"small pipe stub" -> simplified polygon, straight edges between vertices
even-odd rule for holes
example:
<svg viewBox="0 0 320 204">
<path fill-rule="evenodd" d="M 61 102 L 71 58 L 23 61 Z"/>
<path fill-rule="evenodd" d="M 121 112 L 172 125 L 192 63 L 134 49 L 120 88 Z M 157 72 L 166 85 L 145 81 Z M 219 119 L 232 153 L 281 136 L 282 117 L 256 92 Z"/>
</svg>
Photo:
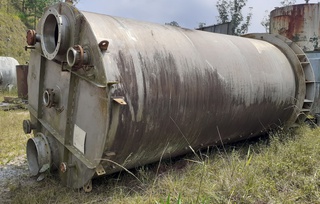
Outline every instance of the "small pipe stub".
<svg viewBox="0 0 320 204">
<path fill-rule="evenodd" d="M 25 134 L 30 134 L 33 129 L 35 129 L 34 125 L 32 124 L 30 120 L 23 120 L 23 130 Z"/>
<path fill-rule="evenodd" d="M 35 49 L 35 46 L 25 46 L 25 51 L 27 51 L 29 49 Z"/>
<path fill-rule="evenodd" d="M 33 176 L 37 175 L 43 167 L 47 166 L 49 168 L 51 165 L 51 151 L 49 143 L 46 136 L 41 133 L 37 133 L 36 137 L 32 138 L 30 138 L 27 142 L 27 159 L 30 172 Z"/>
<path fill-rule="evenodd" d="M 56 103 L 54 99 L 55 99 L 55 93 L 53 89 L 46 89 L 43 94 L 43 103 L 46 107 L 50 108 L 55 106 Z"/>
<path fill-rule="evenodd" d="M 74 168 L 77 166 L 74 164 L 68 164 L 65 162 L 61 162 L 59 168 L 62 173 L 64 173 L 70 168 Z"/>
<path fill-rule="evenodd" d="M 75 46 L 69 48 L 67 52 L 67 62 L 70 67 L 74 67 L 76 71 L 77 70 L 80 69 L 83 65 L 87 65 L 89 61 L 89 57 L 87 51 L 82 48 L 83 47 L 79 45 L 75 45 Z"/>
<path fill-rule="evenodd" d="M 102 41 L 98 44 L 100 45 L 98 45 L 101 51 L 106 51 L 107 50 L 109 45 L 109 41 L 105 40 Z"/>
<path fill-rule="evenodd" d="M 65 162 L 61 162 L 59 168 L 62 173 L 65 173 L 67 170 L 67 164 Z"/>
<path fill-rule="evenodd" d="M 30 47 L 31 46 L 35 45 L 37 41 L 36 32 L 35 30 L 31 30 L 31 29 L 27 31 L 27 35 L 26 37 L 27 43 Z"/>
</svg>

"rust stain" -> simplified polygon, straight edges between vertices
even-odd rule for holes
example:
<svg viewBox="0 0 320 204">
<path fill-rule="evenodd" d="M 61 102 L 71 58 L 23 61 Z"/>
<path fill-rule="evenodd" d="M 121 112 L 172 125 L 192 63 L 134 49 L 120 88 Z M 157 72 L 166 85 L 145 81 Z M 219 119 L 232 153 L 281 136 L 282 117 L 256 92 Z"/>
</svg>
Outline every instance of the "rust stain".
<svg viewBox="0 0 320 204">
<path fill-rule="evenodd" d="M 286 37 L 295 42 L 305 51 L 310 51 L 319 50 L 318 43 L 320 33 L 319 18 L 318 14 L 320 10 L 320 4 L 300 4 L 302 5 L 285 6 L 287 7 L 278 8 L 272 11 L 270 15 L 271 26 L 270 30 L 272 34 L 279 34 Z"/>
<path fill-rule="evenodd" d="M 16 68 L 17 77 L 17 81 L 18 97 L 23 99 L 27 99 L 28 97 L 28 85 L 27 81 L 28 71 L 28 65 L 17 65 Z"/>
<path fill-rule="evenodd" d="M 273 20 L 275 24 L 274 27 L 278 30 L 278 34 L 282 35 L 286 37 L 295 42 L 299 40 L 299 34 L 303 32 L 304 26 L 304 7 L 302 6 L 293 6 L 292 9 L 288 9 L 288 7 L 281 8 L 276 12 L 280 15 L 273 16 Z"/>
</svg>

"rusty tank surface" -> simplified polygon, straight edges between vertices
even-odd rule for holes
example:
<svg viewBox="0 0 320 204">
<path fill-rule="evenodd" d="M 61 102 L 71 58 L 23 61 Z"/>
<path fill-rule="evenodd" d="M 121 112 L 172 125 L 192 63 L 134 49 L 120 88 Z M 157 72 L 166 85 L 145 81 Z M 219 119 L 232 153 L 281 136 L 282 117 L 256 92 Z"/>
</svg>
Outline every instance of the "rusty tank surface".
<svg viewBox="0 0 320 204">
<path fill-rule="evenodd" d="M 270 33 L 283 35 L 284 36 L 295 42 L 306 52 L 319 50 L 320 48 L 319 40 L 320 32 L 320 15 L 319 17 L 320 9 L 320 4 L 301 4 L 282 7 L 274 9 L 270 14 Z"/>
<path fill-rule="evenodd" d="M 297 44 L 305 53 L 308 59 L 312 66 L 315 77 L 315 96 L 311 113 L 313 115 L 320 115 L 320 52 L 319 48 L 320 46 L 319 42 L 320 34 L 320 4 L 319 3 L 315 4 L 303 4 L 287 6 L 279 8 L 274 9 L 270 14 L 270 34 L 278 34 L 286 37 L 297 43 Z"/>
<path fill-rule="evenodd" d="M 281 36 L 266 34 L 252 34 L 245 37 L 237 37 L 167 26 L 81 11 L 66 3 L 60 3 L 46 9 L 35 31 L 28 31 L 27 36 L 31 54 L 28 77 L 29 108 L 31 119 L 23 122 L 24 132 L 35 134 L 27 143 L 27 156 L 29 168 L 33 176 L 56 168 L 64 185 L 76 188 L 83 188 L 87 191 L 91 191 L 91 178 L 120 171 L 124 167 L 128 169 L 186 153 L 194 149 L 236 141 L 256 136 L 276 126 L 291 126 L 304 119 L 309 112 L 314 99 L 314 76 L 311 65 L 304 53 L 295 43 Z"/>
<path fill-rule="evenodd" d="M 17 86 L 18 97 L 26 100 L 28 97 L 28 85 L 27 81 L 28 71 L 28 65 L 17 65 L 16 68 Z"/>
</svg>

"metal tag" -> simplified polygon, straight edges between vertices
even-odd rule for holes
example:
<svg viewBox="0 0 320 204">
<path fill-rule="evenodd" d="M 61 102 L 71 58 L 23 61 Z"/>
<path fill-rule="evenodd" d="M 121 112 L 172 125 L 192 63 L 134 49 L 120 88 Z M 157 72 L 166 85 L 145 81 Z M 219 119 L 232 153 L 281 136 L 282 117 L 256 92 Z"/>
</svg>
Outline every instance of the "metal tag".
<svg viewBox="0 0 320 204">
<path fill-rule="evenodd" d="M 73 146 L 77 148 L 78 150 L 84 154 L 85 150 L 85 144 L 86 136 L 86 132 L 80 128 L 80 127 L 75 124 L 74 126 L 73 141 Z"/>
<path fill-rule="evenodd" d="M 127 104 L 124 99 L 124 97 L 114 97 L 113 100 L 121 105 L 127 105 Z"/>
</svg>

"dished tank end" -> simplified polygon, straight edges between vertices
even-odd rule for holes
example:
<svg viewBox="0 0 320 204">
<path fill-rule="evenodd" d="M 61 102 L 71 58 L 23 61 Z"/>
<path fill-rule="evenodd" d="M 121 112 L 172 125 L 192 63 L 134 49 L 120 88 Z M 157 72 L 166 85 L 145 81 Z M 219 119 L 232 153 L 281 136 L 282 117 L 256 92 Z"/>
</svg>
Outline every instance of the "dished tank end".
<svg viewBox="0 0 320 204">
<path fill-rule="evenodd" d="M 261 40 L 268 42 L 275 46 L 283 52 L 287 58 L 291 65 L 295 76 L 296 86 L 296 90 L 295 97 L 296 103 L 294 107 L 295 114 L 287 121 L 287 126 L 294 126 L 302 123 L 306 120 L 308 115 L 312 113 L 313 102 L 315 101 L 315 77 L 312 66 L 308 58 L 302 49 L 295 43 L 291 40 L 283 36 L 274 34 L 260 33 L 253 33 L 249 34 L 243 35 L 243 37 Z"/>
</svg>

